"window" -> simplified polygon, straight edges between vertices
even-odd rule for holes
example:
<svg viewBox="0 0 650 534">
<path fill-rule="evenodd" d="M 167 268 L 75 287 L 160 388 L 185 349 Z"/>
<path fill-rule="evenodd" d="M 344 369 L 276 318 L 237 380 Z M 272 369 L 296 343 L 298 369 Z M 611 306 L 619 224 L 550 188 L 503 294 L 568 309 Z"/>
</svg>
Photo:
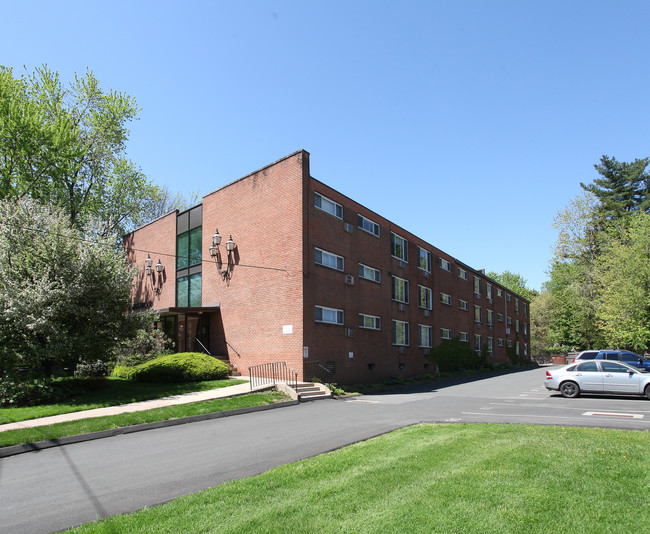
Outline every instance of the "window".
<svg viewBox="0 0 650 534">
<path fill-rule="evenodd" d="M 515 298 L 515 311 L 518 315 L 519 311 L 519 299 Z"/>
<path fill-rule="evenodd" d="M 518 333 L 519 333 L 519 320 L 515 320 L 515 332 Z"/>
<path fill-rule="evenodd" d="M 408 304 L 409 300 L 409 283 L 407 280 L 393 276 L 392 279 L 392 299 L 400 302 Z"/>
<path fill-rule="evenodd" d="M 320 265 L 341 271 L 345 270 L 344 269 L 344 258 L 335 254 L 328 252 L 318 248 L 315 248 L 315 263 Z"/>
<path fill-rule="evenodd" d="M 482 321 L 482 311 L 480 306 L 475 305 L 474 308 L 474 320 L 475 322 L 480 324 Z"/>
<path fill-rule="evenodd" d="M 361 229 L 378 237 L 380 236 L 380 225 L 370 220 L 359 214 L 358 215 L 358 227 Z"/>
<path fill-rule="evenodd" d="M 518 341 L 515 346 L 516 351 L 516 355 L 519 356 L 520 354 L 520 344 Z"/>
<path fill-rule="evenodd" d="M 488 353 L 492 354 L 494 352 L 493 347 L 493 338 L 491 337 L 487 337 L 487 349 Z"/>
<path fill-rule="evenodd" d="M 523 330 L 524 336 L 527 336 L 528 332 L 528 327 L 527 323 L 523 323 Z"/>
<path fill-rule="evenodd" d="M 474 337 L 474 349 L 476 352 L 480 352 L 482 348 L 482 336 L 479 334 L 475 334 Z"/>
<path fill-rule="evenodd" d="M 497 288 L 497 295 L 498 297 L 502 297 L 502 290 L 499 288 Z"/>
<path fill-rule="evenodd" d="M 579 372 L 599 372 L 598 364 L 594 361 L 590 361 L 581 364 L 577 366 L 575 370 Z"/>
<path fill-rule="evenodd" d="M 381 318 L 377 316 L 363 314 L 359 314 L 359 328 L 369 329 L 376 330 L 381 330 Z"/>
<path fill-rule="evenodd" d="M 396 320 L 392 320 L 392 345 L 407 346 L 409 345 L 409 324 L 406 322 Z"/>
<path fill-rule="evenodd" d="M 493 310 L 486 310 L 486 318 L 488 326 L 493 326 Z"/>
<path fill-rule="evenodd" d="M 512 319 L 509 315 L 507 318 L 507 323 L 508 325 L 512 325 Z"/>
<path fill-rule="evenodd" d="M 405 239 L 391 232 L 391 255 L 405 262 L 408 262 L 408 241 Z"/>
<path fill-rule="evenodd" d="M 344 314 L 342 310 L 335 309 L 319 306 L 315 306 L 315 318 L 316 322 L 320 322 L 334 324 L 342 325 L 343 323 Z"/>
<path fill-rule="evenodd" d="M 358 276 L 365 279 L 380 283 L 381 279 L 380 271 L 379 270 L 360 263 L 359 266 Z"/>
<path fill-rule="evenodd" d="M 468 274 L 466 270 L 461 268 L 459 268 L 458 271 L 458 275 L 460 279 L 467 280 L 468 278 Z"/>
<path fill-rule="evenodd" d="M 527 307 L 526 303 L 523 303 L 523 312 L 525 317 L 527 317 Z"/>
<path fill-rule="evenodd" d="M 481 282 L 479 278 L 475 277 L 474 278 L 474 283 L 473 281 L 474 287 L 474 293 L 479 296 L 480 296 L 481 292 Z"/>
<path fill-rule="evenodd" d="M 202 256 L 202 227 L 198 227 L 177 235 L 177 270 L 184 269 L 192 266 L 201 264 Z"/>
<path fill-rule="evenodd" d="M 418 267 L 424 271 L 431 272 L 431 252 L 428 251 L 418 246 Z"/>
<path fill-rule="evenodd" d="M 512 340 L 507 340 L 507 346 L 508 348 L 512 348 L 513 344 Z"/>
<path fill-rule="evenodd" d="M 319 209 L 336 217 L 342 220 L 343 216 L 343 207 L 339 204 L 323 196 L 318 193 L 314 193 L 314 206 Z"/>
<path fill-rule="evenodd" d="M 440 299 L 441 303 L 448 305 L 451 305 L 452 303 L 452 299 L 451 295 L 446 294 L 441 292 L 440 295 Z"/>
<path fill-rule="evenodd" d="M 492 285 L 488 283 L 486 283 L 486 298 L 490 300 L 493 298 Z"/>
<path fill-rule="evenodd" d="M 451 263 L 448 261 L 442 258 L 439 259 L 439 264 L 440 268 L 449 272 L 451 271 Z"/>
<path fill-rule="evenodd" d="M 459 300 L 459 306 L 460 310 L 467 311 L 468 311 L 468 302 L 464 300 Z"/>
<path fill-rule="evenodd" d="M 425 325 L 419 325 L 419 346 L 421 347 L 430 348 L 432 345 L 432 327 Z"/>
<path fill-rule="evenodd" d="M 499 322 L 503 322 L 504 318 L 504 317 L 502 313 L 498 313 L 497 315 L 497 319 Z"/>
<path fill-rule="evenodd" d="M 528 356 L 528 346 L 525 342 L 524 345 L 524 356 Z"/>
<path fill-rule="evenodd" d="M 464 342 L 469 342 L 469 336 L 467 332 L 459 332 L 459 341 Z"/>
<path fill-rule="evenodd" d="M 502 338 L 498 338 L 498 347 L 503 347 L 504 345 L 504 340 Z"/>
<path fill-rule="evenodd" d="M 445 340 L 449 340 L 452 339 L 452 333 L 451 329 L 441 328 L 441 339 Z"/>
<path fill-rule="evenodd" d="M 432 289 L 422 286 L 418 286 L 419 290 L 419 307 L 424 309 L 431 310 L 432 304 Z"/>
<path fill-rule="evenodd" d="M 511 302 L 512 298 L 510 294 L 506 294 L 506 298 L 508 302 Z"/>
<path fill-rule="evenodd" d="M 177 278 L 176 283 L 176 307 L 200 307 L 202 303 L 202 272 L 197 273 Z"/>
</svg>

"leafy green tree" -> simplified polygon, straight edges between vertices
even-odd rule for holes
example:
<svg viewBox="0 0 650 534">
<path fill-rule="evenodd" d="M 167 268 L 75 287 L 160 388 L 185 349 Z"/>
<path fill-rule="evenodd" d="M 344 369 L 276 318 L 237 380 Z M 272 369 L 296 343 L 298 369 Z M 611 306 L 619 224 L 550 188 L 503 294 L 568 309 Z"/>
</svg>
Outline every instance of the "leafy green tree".
<svg viewBox="0 0 650 534">
<path fill-rule="evenodd" d="M 611 234 L 606 246 L 596 262 L 596 279 L 599 298 L 598 307 L 598 319 L 607 345 L 639 351 L 644 351 L 650 348 L 650 215 L 640 212 L 630 218 L 626 227 L 619 229 L 616 235 Z"/>
<path fill-rule="evenodd" d="M 84 76 L 75 76 L 74 82 L 67 86 L 62 83 L 57 73 L 43 66 L 30 75 L 14 78 L 12 69 L 0 67 L 0 199 L 16 199 L 30 198 L 40 203 L 61 207 L 77 228 L 84 228 L 92 221 L 102 221 L 95 229 L 103 235 L 116 234 L 120 236 L 148 220 L 151 212 L 160 201 L 162 193 L 125 154 L 129 131 L 126 124 L 137 118 L 138 110 L 135 99 L 123 93 L 103 90 L 91 70 Z"/>
<path fill-rule="evenodd" d="M 553 294 L 548 289 L 544 288 L 535 298 L 530 305 L 531 355 L 543 355 L 552 353 L 554 344 L 551 335 L 551 328 L 553 323 L 555 310 L 555 304 Z"/>
<path fill-rule="evenodd" d="M 49 375 L 54 365 L 74 365 L 81 360 L 107 359 L 116 343 L 128 336 L 146 319 L 127 313 L 131 303 L 132 274 L 128 269 L 122 253 L 116 250 L 109 240 L 88 241 L 80 230 L 72 226 L 67 213 L 51 207 L 41 205 L 29 199 L 0 201 L 0 370 L 9 370 L 18 365 L 44 367 Z"/>
</svg>

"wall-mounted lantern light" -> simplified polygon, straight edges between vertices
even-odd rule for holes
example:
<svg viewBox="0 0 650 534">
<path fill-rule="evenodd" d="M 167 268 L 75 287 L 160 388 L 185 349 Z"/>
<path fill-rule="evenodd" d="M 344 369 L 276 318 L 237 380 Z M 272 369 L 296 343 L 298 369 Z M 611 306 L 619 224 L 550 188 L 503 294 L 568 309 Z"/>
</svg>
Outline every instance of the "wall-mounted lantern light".
<svg viewBox="0 0 650 534">
<path fill-rule="evenodd" d="M 158 276 L 164 272 L 164 267 L 159 258 L 159 260 L 155 266 L 155 274 L 152 266 L 152 260 L 149 254 L 145 261 L 146 273 L 147 277 L 150 277 L 152 288 L 155 293 L 160 293 L 160 285 L 156 283 Z"/>
<path fill-rule="evenodd" d="M 237 245 L 232 238 L 231 234 L 225 244 L 228 255 L 228 261 L 226 269 L 222 270 L 223 263 L 221 257 L 219 246 L 221 243 L 222 238 L 217 228 L 212 238 L 212 244 L 209 249 L 210 256 L 216 259 L 217 266 L 224 281 L 229 281 L 232 275 L 232 269 L 234 265 L 232 259 L 232 253 L 235 249 Z"/>
</svg>

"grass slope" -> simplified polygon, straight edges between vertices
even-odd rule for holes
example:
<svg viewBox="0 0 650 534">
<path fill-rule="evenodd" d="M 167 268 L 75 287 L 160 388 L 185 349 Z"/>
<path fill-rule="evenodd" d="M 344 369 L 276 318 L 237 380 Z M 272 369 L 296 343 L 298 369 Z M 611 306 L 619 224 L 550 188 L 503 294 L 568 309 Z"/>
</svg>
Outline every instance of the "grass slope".
<svg viewBox="0 0 650 534">
<path fill-rule="evenodd" d="M 129 515 L 117 516 L 72 530 L 78 532 L 163 533 L 311 533 L 334 532 L 357 533 L 533 533 L 560 532 L 587 533 L 602 532 L 623 533 L 647 531 L 650 512 L 650 434 L 646 432 L 579 428 L 479 424 L 475 425 L 417 425 L 336 451 L 278 468 L 258 476 L 229 483 Z"/>
</svg>

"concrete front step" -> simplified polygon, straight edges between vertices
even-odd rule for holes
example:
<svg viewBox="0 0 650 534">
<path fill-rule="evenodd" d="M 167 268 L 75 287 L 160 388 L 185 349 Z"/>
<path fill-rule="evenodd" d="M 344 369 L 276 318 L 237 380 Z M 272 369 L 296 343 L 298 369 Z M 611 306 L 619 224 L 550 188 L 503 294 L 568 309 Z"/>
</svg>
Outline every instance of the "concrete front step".
<svg viewBox="0 0 650 534">
<path fill-rule="evenodd" d="M 303 401 L 312 400 L 316 400 L 322 398 L 327 398 L 331 397 L 331 391 L 327 387 L 322 384 L 306 383 L 299 383 L 296 388 L 296 392 L 298 395 L 299 400 Z"/>
</svg>

